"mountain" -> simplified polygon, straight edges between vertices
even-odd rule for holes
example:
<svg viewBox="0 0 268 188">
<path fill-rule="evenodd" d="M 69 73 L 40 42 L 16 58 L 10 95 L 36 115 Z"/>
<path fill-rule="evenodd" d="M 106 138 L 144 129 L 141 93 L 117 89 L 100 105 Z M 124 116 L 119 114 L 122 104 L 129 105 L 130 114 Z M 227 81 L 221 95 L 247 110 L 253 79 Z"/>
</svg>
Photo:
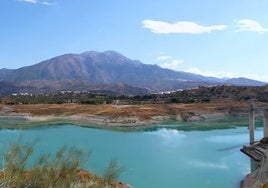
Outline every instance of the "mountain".
<svg viewBox="0 0 268 188">
<path fill-rule="evenodd" d="M 21 84 L 14 83 L 2 81 L 0 81 L 0 96 L 6 96 L 11 95 L 15 93 L 28 93 L 35 94 L 54 93 L 62 91 L 89 91 L 92 93 L 112 95 L 132 95 L 149 94 L 150 92 L 148 89 L 135 87 L 125 84 L 121 83 L 107 84 L 92 84 L 86 81 L 72 80 L 65 80 L 63 81 L 31 81 L 27 83 Z"/>
<path fill-rule="evenodd" d="M 90 90 L 95 89 L 100 90 L 107 89 L 112 90 L 112 87 L 119 84 L 121 91 L 127 90 L 130 94 L 132 90 L 135 95 L 139 92 L 146 93 L 145 90 L 155 92 L 169 90 L 188 89 L 200 86 L 205 86 L 218 85 L 223 83 L 223 80 L 211 77 L 207 77 L 195 74 L 161 68 L 157 65 L 144 64 L 137 60 L 132 60 L 114 51 L 99 52 L 93 51 L 89 51 L 81 54 L 67 54 L 52 58 L 31 66 L 23 67 L 15 70 L 7 69 L 0 69 L 0 81 L 13 83 L 21 87 L 33 87 L 39 91 L 52 92 L 59 90 Z M 252 82 L 252 84 L 260 84 L 257 82 Z"/>
<path fill-rule="evenodd" d="M 26 93 L 34 90 L 36 88 L 29 86 L 21 86 L 17 84 L 9 82 L 0 81 L 0 96 L 4 96 L 13 94 L 14 93 Z"/>
<path fill-rule="evenodd" d="M 24 67 L 14 70 L 5 70 L 5 75 L 0 77 L 4 81 L 19 83 L 23 83 L 33 81 L 53 81 L 74 80 L 87 81 L 93 84 L 109 84 L 121 82 L 135 87 L 148 88 L 155 91 L 182 89 L 190 87 L 195 87 L 199 85 L 207 85 L 210 79 L 199 75 L 184 72 L 180 72 L 162 68 L 156 65 L 152 65 L 144 64 L 136 60 L 131 60 L 116 52 L 112 51 L 103 52 L 103 53 L 91 51 L 80 54 L 67 54 L 53 58 L 31 66 Z"/>
<path fill-rule="evenodd" d="M 235 78 L 229 79 L 223 82 L 225 84 L 229 85 L 244 86 L 263 86 L 267 84 L 267 83 L 259 81 L 254 80 L 241 77 L 239 78 Z"/>
<path fill-rule="evenodd" d="M 12 73 L 13 70 L 12 69 L 8 69 L 2 68 L 4 69 L 0 69 L 0 81 L 6 79 L 7 76 Z"/>
</svg>

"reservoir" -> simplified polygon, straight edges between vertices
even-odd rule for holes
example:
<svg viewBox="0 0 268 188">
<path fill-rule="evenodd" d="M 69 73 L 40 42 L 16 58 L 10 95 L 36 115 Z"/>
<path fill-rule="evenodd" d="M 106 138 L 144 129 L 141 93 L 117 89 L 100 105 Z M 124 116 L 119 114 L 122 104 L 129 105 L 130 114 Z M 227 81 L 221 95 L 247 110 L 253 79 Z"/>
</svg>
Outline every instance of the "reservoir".
<svg viewBox="0 0 268 188">
<path fill-rule="evenodd" d="M 74 146 L 90 152 L 90 158 L 89 163 L 84 166 L 86 170 L 93 171 L 100 175 L 102 174 L 109 161 L 116 159 L 125 169 L 118 180 L 126 182 L 136 188 L 161 188 L 165 187 L 170 188 L 175 188 L 179 187 L 192 188 L 196 187 L 203 188 L 231 188 L 239 187 L 240 182 L 250 171 L 250 162 L 249 158 L 239 151 L 242 146 L 248 144 L 249 139 L 248 130 L 246 124 L 230 126 L 230 121 L 220 122 L 220 126 L 212 123 L 208 126 L 196 124 L 179 123 L 175 124 L 168 123 L 140 130 L 117 131 L 75 126 L 67 124 L 57 125 L 50 125 L 39 127 L 24 129 L 0 129 L 0 150 L 1 162 L 3 155 L 11 141 L 15 141 L 18 137 L 22 137 L 22 142 L 36 142 L 34 148 L 34 156 L 43 153 L 53 153 L 63 146 Z M 262 128 L 257 128 L 255 132 L 256 139 L 260 139 L 262 135 Z"/>
</svg>

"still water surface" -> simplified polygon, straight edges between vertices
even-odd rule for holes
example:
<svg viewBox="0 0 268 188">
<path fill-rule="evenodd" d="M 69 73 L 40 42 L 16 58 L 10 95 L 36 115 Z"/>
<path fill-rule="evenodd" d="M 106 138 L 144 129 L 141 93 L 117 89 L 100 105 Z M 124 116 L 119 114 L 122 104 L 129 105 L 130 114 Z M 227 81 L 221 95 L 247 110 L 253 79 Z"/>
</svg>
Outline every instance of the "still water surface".
<svg viewBox="0 0 268 188">
<path fill-rule="evenodd" d="M 248 140 L 248 131 L 247 127 L 234 127 L 227 129 L 211 129 L 207 130 L 203 128 L 197 129 L 186 129 L 181 126 L 162 125 L 145 131 L 123 132 L 90 128 L 80 127 L 66 124 L 58 126 L 47 126 L 22 130 L 12 130 L 4 129 L 0 130 L 0 151 L 1 157 L 11 141 L 16 140 L 20 135 L 24 141 L 33 141 L 39 139 L 35 146 L 35 154 L 42 153 L 54 152 L 63 146 L 75 146 L 86 150 L 91 151 L 89 166 L 84 167 L 89 170 L 93 170 L 99 174 L 101 174 L 111 159 L 117 159 L 126 171 L 120 176 L 120 180 L 127 182 L 136 188 L 193 188 L 197 187 L 202 188 L 231 188 L 239 187 L 239 182 L 250 170 L 249 159 L 239 151 L 242 145 L 247 144 Z M 256 129 L 256 137 L 260 139 L 262 132 L 261 127 Z"/>
</svg>

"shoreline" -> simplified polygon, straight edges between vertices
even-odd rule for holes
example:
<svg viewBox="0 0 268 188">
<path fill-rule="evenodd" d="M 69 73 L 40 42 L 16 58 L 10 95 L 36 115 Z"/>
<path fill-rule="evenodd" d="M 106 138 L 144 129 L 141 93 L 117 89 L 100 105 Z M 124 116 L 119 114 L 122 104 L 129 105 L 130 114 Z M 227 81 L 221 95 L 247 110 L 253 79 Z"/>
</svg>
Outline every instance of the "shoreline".
<svg viewBox="0 0 268 188">
<path fill-rule="evenodd" d="M 13 105 L 9 106 L 3 105 L 0 106 L 0 127 L 5 128 L 17 128 L 32 127 L 49 124 L 55 124 L 67 123 L 87 127 L 92 127 L 112 129 L 123 128 L 134 128 L 138 129 L 151 126 L 165 122 L 191 122 L 201 122 L 217 120 L 235 116 L 236 117 L 248 117 L 248 113 L 247 111 L 248 105 L 244 103 L 229 104 L 229 103 L 200 103 L 195 104 L 176 104 L 144 105 L 79 105 L 75 104 L 53 105 L 45 105 L 41 104 L 35 105 Z"/>
</svg>

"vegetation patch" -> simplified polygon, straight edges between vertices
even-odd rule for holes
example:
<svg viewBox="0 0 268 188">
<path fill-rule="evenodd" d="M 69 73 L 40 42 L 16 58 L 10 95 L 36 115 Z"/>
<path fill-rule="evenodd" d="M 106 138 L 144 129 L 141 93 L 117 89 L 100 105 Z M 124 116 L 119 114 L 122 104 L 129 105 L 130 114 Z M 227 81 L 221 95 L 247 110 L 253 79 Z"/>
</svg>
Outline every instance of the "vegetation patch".
<svg viewBox="0 0 268 188">
<path fill-rule="evenodd" d="M 10 145 L 4 156 L 3 170 L 0 173 L 0 187 L 7 188 L 16 187 L 27 187 L 58 188 L 68 187 L 83 188 L 100 188 L 104 187 L 111 188 L 126 188 L 130 186 L 121 182 L 116 181 L 122 171 L 122 168 L 117 161 L 113 160 L 111 161 L 102 178 L 96 175 L 88 172 L 79 167 L 89 159 L 89 154 L 79 149 L 73 147 L 69 148 L 64 147 L 56 152 L 55 156 L 49 155 L 41 155 L 37 161 L 29 168 L 29 160 L 33 153 L 33 144 L 25 144 L 23 145 L 18 141 Z"/>
</svg>

